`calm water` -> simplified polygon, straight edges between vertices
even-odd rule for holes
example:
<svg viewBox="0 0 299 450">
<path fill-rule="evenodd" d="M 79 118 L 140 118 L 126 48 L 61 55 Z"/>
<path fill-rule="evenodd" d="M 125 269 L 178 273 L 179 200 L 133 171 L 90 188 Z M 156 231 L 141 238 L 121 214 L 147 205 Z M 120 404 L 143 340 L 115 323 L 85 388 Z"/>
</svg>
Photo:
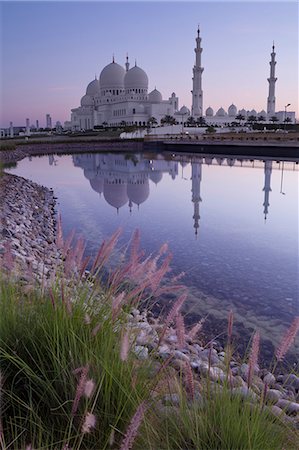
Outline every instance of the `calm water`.
<svg viewBox="0 0 299 450">
<path fill-rule="evenodd" d="M 190 288 L 190 297 L 187 307 L 187 322 L 209 314 L 206 324 L 207 335 L 214 336 L 223 330 L 227 312 L 231 307 L 235 312 L 238 340 L 244 346 L 253 330 L 258 327 L 263 334 L 265 359 L 271 353 L 279 338 L 298 310 L 298 165 L 290 161 L 270 161 L 205 157 L 161 155 L 85 154 L 78 155 L 39 157 L 22 160 L 11 172 L 52 188 L 58 199 L 58 208 L 61 212 L 65 234 L 74 228 L 87 239 L 89 253 L 94 253 L 102 240 L 121 226 L 123 230 L 122 243 L 127 242 L 135 228 L 140 228 L 142 247 L 149 253 L 157 250 L 163 242 L 167 242 L 174 256 L 172 266 L 175 273 L 186 272 L 185 282 Z"/>
</svg>

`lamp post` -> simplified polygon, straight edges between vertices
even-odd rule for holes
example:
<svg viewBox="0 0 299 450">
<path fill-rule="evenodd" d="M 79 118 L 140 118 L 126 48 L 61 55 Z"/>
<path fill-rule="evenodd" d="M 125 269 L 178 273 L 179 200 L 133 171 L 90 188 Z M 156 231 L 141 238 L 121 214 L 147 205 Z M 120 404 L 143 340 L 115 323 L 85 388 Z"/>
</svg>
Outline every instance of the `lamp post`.
<svg viewBox="0 0 299 450">
<path fill-rule="evenodd" d="M 290 104 L 285 105 L 285 114 L 284 127 L 284 131 L 286 131 L 286 124 L 287 112 L 287 108 L 292 104 L 288 103 Z"/>
</svg>

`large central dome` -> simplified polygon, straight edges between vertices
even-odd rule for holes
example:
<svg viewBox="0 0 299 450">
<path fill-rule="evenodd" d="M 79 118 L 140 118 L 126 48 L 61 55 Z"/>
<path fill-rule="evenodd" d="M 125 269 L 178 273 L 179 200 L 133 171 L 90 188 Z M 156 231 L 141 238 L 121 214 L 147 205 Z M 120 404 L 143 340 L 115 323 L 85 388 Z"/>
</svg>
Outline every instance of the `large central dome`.
<svg viewBox="0 0 299 450">
<path fill-rule="evenodd" d="M 137 66 L 133 66 L 125 75 L 124 82 L 126 91 L 128 89 L 140 89 L 147 90 L 148 88 L 148 77 L 144 70 Z"/>
<path fill-rule="evenodd" d="M 123 89 L 124 85 L 124 83 L 125 69 L 120 65 L 114 62 L 113 62 L 105 66 L 100 75 L 100 79 L 99 80 L 101 89 Z"/>
</svg>

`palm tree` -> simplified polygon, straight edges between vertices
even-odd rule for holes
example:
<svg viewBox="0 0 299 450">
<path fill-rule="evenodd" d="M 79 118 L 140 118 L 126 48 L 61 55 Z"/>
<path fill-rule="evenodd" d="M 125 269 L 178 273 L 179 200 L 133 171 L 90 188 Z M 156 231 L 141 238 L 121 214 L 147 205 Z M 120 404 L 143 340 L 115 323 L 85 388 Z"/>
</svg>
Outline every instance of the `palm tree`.
<svg viewBox="0 0 299 450">
<path fill-rule="evenodd" d="M 191 117 L 188 117 L 187 121 L 187 125 L 190 126 L 192 126 L 196 124 L 196 121 L 193 116 L 189 116 Z"/>
<path fill-rule="evenodd" d="M 161 120 L 161 124 L 164 125 L 164 124 L 167 125 L 172 125 L 176 124 L 176 121 L 174 117 L 170 115 L 165 115 Z"/>
<path fill-rule="evenodd" d="M 270 119 L 270 120 L 272 123 L 277 122 L 278 122 L 278 118 L 276 116 L 272 116 Z"/>
<path fill-rule="evenodd" d="M 252 123 L 257 121 L 257 120 L 256 116 L 252 115 L 250 115 L 247 119 L 247 121 Z"/>
<path fill-rule="evenodd" d="M 148 125 L 151 126 L 156 125 L 158 123 L 156 118 L 152 116 L 152 117 L 149 118 L 147 122 Z"/>
<path fill-rule="evenodd" d="M 260 122 L 263 121 L 265 121 L 265 117 L 262 115 L 260 115 L 257 120 Z"/>
<path fill-rule="evenodd" d="M 285 117 L 287 118 L 283 121 L 286 123 L 291 123 L 292 121 L 293 120 L 289 117 Z"/>
<path fill-rule="evenodd" d="M 206 125 L 206 121 L 204 117 L 203 118 L 202 116 L 198 118 L 197 121 L 196 121 L 199 126 L 204 126 Z"/>
<path fill-rule="evenodd" d="M 245 120 L 245 116 L 241 114 L 239 114 L 234 118 L 239 121 L 239 125 L 241 122 L 241 121 Z"/>
</svg>

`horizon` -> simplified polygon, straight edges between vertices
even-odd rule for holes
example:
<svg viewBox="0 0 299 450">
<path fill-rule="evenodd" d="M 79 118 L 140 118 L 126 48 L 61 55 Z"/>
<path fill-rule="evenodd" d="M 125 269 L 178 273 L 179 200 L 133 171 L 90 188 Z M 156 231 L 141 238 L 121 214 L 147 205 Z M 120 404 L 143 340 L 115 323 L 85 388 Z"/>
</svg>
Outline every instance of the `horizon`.
<svg viewBox="0 0 299 450">
<path fill-rule="evenodd" d="M 27 117 L 33 125 L 38 119 L 41 127 L 45 124 L 46 113 L 51 115 L 53 124 L 69 120 L 71 109 L 78 106 L 88 84 L 95 76 L 99 77 L 101 70 L 112 61 L 112 54 L 120 65 L 124 65 L 127 51 L 131 68 L 137 59 L 137 65 L 145 70 L 149 78 L 149 92 L 156 87 L 167 100 L 173 91 L 179 96 L 179 107 L 185 105 L 191 110 L 192 71 L 195 59 L 194 47 L 198 23 L 202 40 L 203 90 L 204 112 L 210 105 L 216 112 L 221 106 L 227 111 L 228 106 L 233 103 L 240 109 L 266 111 L 270 55 L 274 39 L 276 56 L 276 111 L 284 110 L 285 105 L 290 104 L 289 111 L 294 111 L 298 119 L 298 11 L 296 2 L 210 2 L 120 2 L 2 2 L 2 94 L 1 127 L 7 128 L 11 120 L 15 126 L 24 126 Z"/>
</svg>

